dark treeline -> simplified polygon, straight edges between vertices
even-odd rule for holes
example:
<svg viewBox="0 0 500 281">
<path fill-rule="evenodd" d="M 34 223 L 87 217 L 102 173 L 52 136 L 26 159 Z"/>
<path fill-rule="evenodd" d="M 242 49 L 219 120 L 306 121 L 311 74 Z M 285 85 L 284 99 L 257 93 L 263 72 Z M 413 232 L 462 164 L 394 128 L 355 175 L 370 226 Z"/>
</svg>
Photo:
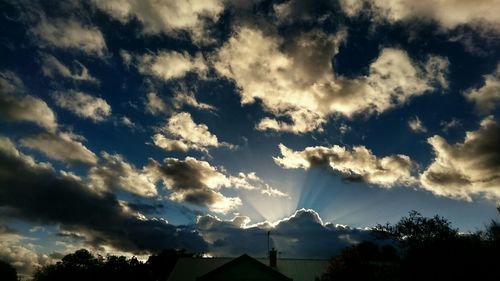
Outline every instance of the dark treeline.
<svg viewBox="0 0 500 281">
<path fill-rule="evenodd" d="M 500 222 L 493 220 L 481 231 L 475 233 L 461 234 L 445 218 L 438 216 L 427 218 L 417 212 L 413 211 L 394 224 L 377 225 L 374 229 L 376 236 L 386 243 L 364 242 L 344 249 L 339 255 L 332 258 L 321 281 L 367 280 L 374 281 L 419 280 L 500 280 Z M 165 250 L 158 254 L 151 255 L 145 263 L 133 257 L 129 258 L 122 256 L 95 256 L 85 249 L 64 256 L 58 263 L 37 269 L 33 277 L 33 281 L 66 281 L 111 280 L 130 281 L 134 280 L 149 281 L 166 281 L 179 257 L 192 257 L 197 256 L 182 250 Z M 2 281 L 17 281 L 17 273 L 11 265 L 0 260 L 0 274 Z M 500 215 L 500 205 L 497 209 Z"/>
<path fill-rule="evenodd" d="M 193 257 L 196 255 L 188 253 L 183 250 L 165 250 L 157 254 L 151 255 L 146 262 L 140 261 L 134 257 L 128 258 L 121 256 L 108 255 L 107 257 L 95 256 L 85 249 L 80 249 L 73 253 L 66 255 L 58 263 L 39 268 L 34 274 L 33 281 L 88 281 L 92 280 L 101 281 L 111 281 L 115 280 L 126 281 L 163 281 L 167 279 L 179 257 Z M 0 261 L 0 281 L 17 281 L 17 276 L 15 269 L 11 266 L 4 262 Z M 4 273 L 9 273 L 9 275 L 4 275 Z"/>
<path fill-rule="evenodd" d="M 78 281 L 101 280 L 109 281 L 113 280 L 128 281 L 162 281 L 166 280 L 180 257 L 193 257 L 194 255 L 181 250 L 164 250 L 158 254 L 151 255 L 146 262 L 142 262 L 134 257 L 128 259 L 123 256 L 118 256 L 110 255 L 106 257 L 92 255 L 89 251 L 82 249 L 65 256 L 55 264 L 44 267 L 36 271 L 34 275 L 34 281 L 65 281 L 69 280 Z"/>
<path fill-rule="evenodd" d="M 474 233 L 464 234 L 459 233 L 457 229 L 453 228 L 448 220 L 438 216 L 427 218 L 412 210 L 407 217 L 403 217 L 400 221 L 394 224 L 377 225 L 375 229 L 376 235 L 382 239 L 388 239 L 394 242 L 394 246 L 390 245 L 381 246 L 371 242 L 364 242 L 344 249 L 341 254 L 331 259 L 327 273 L 323 276 L 322 281 L 367 280 L 374 281 L 419 280 L 500 280 L 500 222 L 492 220 L 485 230 Z M 500 207 L 496 208 L 500 215 Z"/>
</svg>

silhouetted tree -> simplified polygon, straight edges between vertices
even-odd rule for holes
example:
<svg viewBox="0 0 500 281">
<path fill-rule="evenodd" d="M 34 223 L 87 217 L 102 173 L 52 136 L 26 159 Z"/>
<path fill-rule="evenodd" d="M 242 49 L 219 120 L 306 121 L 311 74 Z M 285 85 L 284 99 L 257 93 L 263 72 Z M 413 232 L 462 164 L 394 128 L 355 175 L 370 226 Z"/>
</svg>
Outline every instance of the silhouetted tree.
<svg viewBox="0 0 500 281">
<path fill-rule="evenodd" d="M 17 272 L 15 268 L 7 262 L 0 260 L 0 276 L 2 281 L 17 281 L 18 279 Z"/>
<path fill-rule="evenodd" d="M 147 261 L 146 264 L 151 272 L 154 281 L 165 281 L 168 277 L 172 271 L 179 258 L 184 257 L 193 257 L 195 254 L 188 253 L 184 250 L 177 250 L 167 249 L 157 254 L 151 255 Z"/>
<path fill-rule="evenodd" d="M 64 256 L 61 260 L 55 264 L 46 266 L 39 269 L 35 272 L 34 279 L 36 281 L 54 281 L 73 280 L 77 281 L 84 280 L 93 280 L 93 277 L 97 276 L 97 270 L 102 265 L 102 261 L 93 256 L 90 252 L 84 249 L 82 249 L 70 254 Z"/>
<path fill-rule="evenodd" d="M 324 275 L 324 280 L 403 280 L 407 281 L 418 280 L 499 280 L 500 272 L 498 239 L 500 222 L 492 221 L 483 232 L 478 233 L 460 234 L 457 229 L 453 228 L 447 219 L 437 216 L 428 218 L 415 211 L 394 224 L 377 225 L 374 230 L 379 237 L 385 239 L 389 238 L 394 240 L 399 247 L 400 258 L 387 258 L 387 254 L 379 254 L 385 251 L 373 245 L 363 243 L 346 249 L 338 256 L 332 259 L 328 272 Z M 397 251 L 386 249 L 388 253 Z"/>
<path fill-rule="evenodd" d="M 400 221 L 393 225 L 387 223 L 384 225 L 379 224 L 373 229 L 383 238 L 390 238 L 398 241 L 403 248 L 408 247 L 415 247 L 424 244 L 448 240 L 457 237 L 458 233 L 458 230 L 451 227 L 451 223 L 446 219 L 437 215 L 431 218 L 424 217 L 418 211 L 411 211 L 407 217 L 403 217 Z"/>
<path fill-rule="evenodd" d="M 65 281 L 69 280 L 76 281 L 102 280 L 111 281 L 115 280 L 124 281 L 165 281 L 173 269 L 177 260 L 181 257 L 191 257 L 194 255 L 185 252 L 184 250 L 165 250 L 157 254 L 151 255 L 146 263 L 141 262 L 137 258 L 133 257 L 129 259 L 123 256 L 118 256 L 110 255 L 106 257 L 92 255 L 89 251 L 82 249 L 65 256 L 60 261 L 55 264 L 46 266 L 38 269 L 34 275 L 34 281 Z"/>
<path fill-rule="evenodd" d="M 346 280 L 353 281 L 360 280 L 385 281 L 398 280 L 399 272 L 399 257 L 395 248 L 389 245 L 381 247 L 371 242 L 361 242 L 363 243 L 343 249 L 339 256 L 332 258 L 326 273 L 322 279 L 325 281 L 329 280 L 342 281 Z"/>
<path fill-rule="evenodd" d="M 500 246 L 500 221 L 495 220 L 491 220 L 491 222 L 486 226 L 486 230 L 482 232 L 479 233 L 484 239 L 494 244 L 495 248 Z M 498 205 L 497 208 L 498 213 L 500 216 L 500 205 Z"/>
</svg>

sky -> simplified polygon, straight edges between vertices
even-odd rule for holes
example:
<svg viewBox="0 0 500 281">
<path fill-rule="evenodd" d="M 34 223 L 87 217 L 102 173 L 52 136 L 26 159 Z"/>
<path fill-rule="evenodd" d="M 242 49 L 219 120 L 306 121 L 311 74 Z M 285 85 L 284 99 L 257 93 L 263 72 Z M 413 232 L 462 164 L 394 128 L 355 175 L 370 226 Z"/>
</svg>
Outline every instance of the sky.
<svg viewBox="0 0 500 281">
<path fill-rule="evenodd" d="M 267 231 L 271 231 L 271 243 L 286 257 L 327 258 L 347 246 L 371 238 L 369 229 L 378 223 L 395 222 L 414 209 L 426 216 L 442 215 L 463 233 L 480 230 L 495 216 L 500 197 L 500 8 L 499 0 L 466 1 L 452 0 L 304 1 L 231 0 L 179 1 L 127 0 L 15 1 L 5 0 L 0 6 L 0 258 L 12 263 L 24 276 L 76 249 L 87 248 L 97 253 L 145 256 L 165 248 L 181 248 L 214 256 L 237 256 L 243 253 L 264 257 L 267 249 Z"/>
</svg>

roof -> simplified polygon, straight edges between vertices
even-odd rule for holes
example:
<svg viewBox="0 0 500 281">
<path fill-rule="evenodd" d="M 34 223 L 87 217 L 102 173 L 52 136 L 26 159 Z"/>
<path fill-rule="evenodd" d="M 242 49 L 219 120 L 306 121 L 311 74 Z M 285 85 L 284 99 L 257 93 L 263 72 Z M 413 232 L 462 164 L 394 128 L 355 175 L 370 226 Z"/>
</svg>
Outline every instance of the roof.
<svg viewBox="0 0 500 281">
<path fill-rule="evenodd" d="M 235 258 L 226 257 L 218 258 L 186 258 L 188 257 L 179 259 L 168 279 L 168 281 L 196 281 L 196 278 L 201 276 L 235 259 Z M 326 270 L 328 264 L 328 260 L 300 259 L 295 259 L 279 258 L 277 262 L 277 270 L 284 275 L 296 281 L 314 281 L 316 277 L 320 277 Z M 257 258 L 256 260 L 267 266 L 270 261 L 266 258 Z"/>
<path fill-rule="evenodd" d="M 221 266 L 197 278 L 198 281 L 211 280 L 233 280 L 242 278 L 245 280 L 255 280 L 292 281 L 292 279 L 287 277 L 281 273 L 274 269 L 245 254 L 228 262 Z"/>
</svg>

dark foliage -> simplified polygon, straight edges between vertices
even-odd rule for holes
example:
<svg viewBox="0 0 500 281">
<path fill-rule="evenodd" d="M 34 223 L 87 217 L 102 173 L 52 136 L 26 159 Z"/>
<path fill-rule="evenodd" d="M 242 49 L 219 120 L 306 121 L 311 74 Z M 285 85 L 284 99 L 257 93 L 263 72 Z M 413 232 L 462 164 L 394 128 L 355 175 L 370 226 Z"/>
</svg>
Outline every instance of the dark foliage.
<svg viewBox="0 0 500 281">
<path fill-rule="evenodd" d="M 385 239 L 390 238 L 399 246 L 399 252 L 389 246 L 380 247 L 372 243 L 362 243 L 346 249 L 338 256 L 332 259 L 327 273 L 323 276 L 323 280 L 333 280 L 337 281 L 348 280 L 439 280 L 498 280 L 500 273 L 499 261 L 500 246 L 500 222 L 492 221 L 483 232 L 471 234 L 459 234 L 446 219 L 438 216 L 427 218 L 412 210 L 408 217 L 404 217 L 395 224 L 378 225 L 375 230 L 380 237 Z"/>
<path fill-rule="evenodd" d="M 17 281 L 18 279 L 17 272 L 15 268 L 7 262 L 0 260 L 0 276 L 2 281 Z"/>
<path fill-rule="evenodd" d="M 146 281 L 165 281 L 168 277 L 179 257 L 184 257 L 193 256 L 183 251 L 169 250 L 165 250 L 158 254 L 150 256 L 146 264 L 133 257 L 129 259 L 123 256 L 108 256 L 104 258 L 100 256 L 95 257 L 88 250 L 82 249 L 70 254 L 64 256 L 61 261 L 53 265 L 49 265 L 42 268 L 37 271 L 34 276 L 34 281 L 64 281 L 71 280 L 75 281 L 102 280 L 110 281 L 114 280 L 127 281 L 137 280 Z"/>
<path fill-rule="evenodd" d="M 364 242 L 355 246 L 349 247 L 343 250 L 339 256 L 333 258 L 330 263 L 327 272 L 322 280 L 371 280 L 375 281 L 382 280 L 388 280 L 386 281 L 396 280 L 400 270 L 400 266 L 399 257 L 395 248 L 388 245 L 381 247 L 371 242 Z"/>
</svg>

